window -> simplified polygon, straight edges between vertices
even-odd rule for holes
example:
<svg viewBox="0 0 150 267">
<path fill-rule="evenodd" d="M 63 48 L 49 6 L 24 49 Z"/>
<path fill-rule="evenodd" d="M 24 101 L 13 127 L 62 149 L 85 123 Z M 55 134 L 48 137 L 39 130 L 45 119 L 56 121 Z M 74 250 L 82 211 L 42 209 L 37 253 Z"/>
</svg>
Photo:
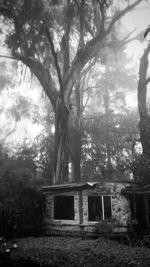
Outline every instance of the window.
<svg viewBox="0 0 150 267">
<path fill-rule="evenodd" d="M 106 219 L 111 217 L 111 196 L 88 196 L 88 209 L 89 221 L 97 221 Z"/>
<path fill-rule="evenodd" d="M 54 219 L 59 220 L 74 220 L 74 196 L 54 196 Z"/>
<path fill-rule="evenodd" d="M 103 196 L 104 210 L 104 218 L 102 219 L 110 218 L 112 214 L 111 213 L 111 197 L 109 196 Z"/>
<path fill-rule="evenodd" d="M 89 221 L 100 221 L 98 220 L 102 219 L 102 204 L 101 197 L 97 196 L 89 196 L 88 199 L 88 207 Z"/>
</svg>

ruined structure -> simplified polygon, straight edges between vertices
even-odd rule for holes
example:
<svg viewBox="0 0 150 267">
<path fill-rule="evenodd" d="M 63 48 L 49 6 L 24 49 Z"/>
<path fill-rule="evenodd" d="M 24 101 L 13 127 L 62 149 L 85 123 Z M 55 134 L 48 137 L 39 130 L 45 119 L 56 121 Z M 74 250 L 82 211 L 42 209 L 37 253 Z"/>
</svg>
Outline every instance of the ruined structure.
<svg viewBox="0 0 150 267">
<path fill-rule="evenodd" d="M 135 186 L 131 185 L 122 190 L 122 194 L 124 194 L 130 201 L 130 206 L 132 217 L 132 222 L 135 222 L 135 220 L 138 227 L 138 229 L 143 231 L 146 230 L 150 230 L 150 185 L 144 185 L 139 183 Z"/>
<path fill-rule="evenodd" d="M 127 232 L 131 223 L 132 218 L 131 213 L 131 208 L 130 197 L 128 197 L 128 194 L 123 194 L 123 192 L 132 185 L 132 188 L 136 188 L 136 184 L 131 182 L 110 182 L 102 183 L 94 182 L 74 184 L 66 184 L 49 186 L 43 187 L 44 204 L 43 211 L 43 230 L 45 234 L 50 235 L 54 234 L 77 235 L 85 235 L 89 236 L 93 235 L 111 233 L 118 234 Z"/>
</svg>

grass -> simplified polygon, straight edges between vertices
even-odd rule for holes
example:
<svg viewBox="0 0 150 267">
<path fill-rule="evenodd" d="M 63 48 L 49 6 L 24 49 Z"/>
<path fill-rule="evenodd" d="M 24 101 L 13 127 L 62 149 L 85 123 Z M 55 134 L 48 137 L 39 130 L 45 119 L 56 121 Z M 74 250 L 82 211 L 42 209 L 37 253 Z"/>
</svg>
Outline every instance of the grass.
<svg viewBox="0 0 150 267">
<path fill-rule="evenodd" d="M 31 262 L 37 266 L 62 267 L 60 266 L 71 267 L 78 267 L 82 266 L 91 267 L 126 267 L 128 266 L 133 267 L 138 266 L 142 267 L 146 267 L 150 266 L 150 249 L 143 247 L 130 247 L 108 239 L 100 238 L 96 240 L 83 240 L 79 238 L 49 237 L 45 237 L 35 238 L 31 237 L 29 238 L 16 239 L 19 248 L 11 250 L 9 258 L 15 262 L 19 264 L 22 260 L 25 262 Z M 9 242 L 7 246 L 12 246 Z M 23 266 L 29 266 L 29 264 Z"/>
</svg>

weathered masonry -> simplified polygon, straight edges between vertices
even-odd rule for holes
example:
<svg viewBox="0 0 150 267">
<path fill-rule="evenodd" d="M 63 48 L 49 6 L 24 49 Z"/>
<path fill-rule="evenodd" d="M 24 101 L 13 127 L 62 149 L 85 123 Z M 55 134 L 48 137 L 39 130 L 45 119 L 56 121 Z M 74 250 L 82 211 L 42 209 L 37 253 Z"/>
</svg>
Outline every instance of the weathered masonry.
<svg viewBox="0 0 150 267">
<path fill-rule="evenodd" d="M 43 229 L 46 235 L 59 234 L 66 234 L 77 235 L 82 234 L 89 235 L 93 235 L 101 233 L 124 233 L 128 231 L 128 227 L 131 222 L 131 218 L 130 201 L 128 197 L 122 194 L 122 190 L 129 186 L 130 186 L 131 182 L 110 182 L 106 183 L 90 182 L 92 183 L 70 184 L 56 185 L 43 187 L 44 202 L 43 217 Z"/>
<path fill-rule="evenodd" d="M 122 190 L 122 193 L 129 199 L 130 199 L 131 207 L 132 221 L 132 225 L 137 228 L 134 229 L 137 229 L 142 230 L 142 231 L 147 229 L 150 230 L 150 185 L 144 185 L 139 183 L 136 187 L 131 185 Z"/>
</svg>

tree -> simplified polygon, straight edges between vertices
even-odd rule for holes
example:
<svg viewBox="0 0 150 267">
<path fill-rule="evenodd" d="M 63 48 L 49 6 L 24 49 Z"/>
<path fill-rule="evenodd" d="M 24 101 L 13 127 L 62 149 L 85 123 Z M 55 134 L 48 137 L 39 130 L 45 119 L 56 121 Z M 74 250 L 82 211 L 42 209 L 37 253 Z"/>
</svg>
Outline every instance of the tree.
<svg viewBox="0 0 150 267">
<path fill-rule="evenodd" d="M 40 177 L 43 177 L 45 184 L 49 185 L 53 184 L 53 172 L 54 172 L 53 168 L 54 162 L 53 163 L 54 158 L 53 153 L 54 155 L 54 136 L 49 134 L 48 136 L 42 135 L 38 136 L 36 142 L 35 146 L 38 152 L 38 157 L 36 160 L 38 167 L 38 172 Z"/>
<path fill-rule="evenodd" d="M 40 234 L 41 228 L 41 219 L 42 198 L 40 188 L 44 183 L 44 179 L 39 179 L 38 170 L 38 166 L 36 163 L 35 159 L 37 156 L 37 149 L 33 146 L 26 143 L 24 146 L 17 150 L 16 156 L 10 156 L 4 149 L 1 144 L 0 157 L 0 235 L 9 238 L 13 236 L 13 234 L 21 235 L 30 234 Z"/>
<path fill-rule="evenodd" d="M 138 176 L 139 180 L 145 184 L 150 184 L 150 138 L 149 140 L 150 132 L 150 116 L 148 112 L 147 103 L 147 87 L 150 81 L 150 77 L 148 77 L 149 58 L 150 50 L 150 42 L 149 42 L 140 60 L 139 73 L 139 80 L 137 89 L 138 99 L 138 107 L 140 119 L 139 125 L 140 133 L 140 138 L 142 146 L 143 151 L 142 155 L 139 160 L 138 165 Z M 149 202 L 148 195 L 144 195 L 143 198 L 144 202 L 146 225 L 148 227 L 150 226 L 149 219 Z M 144 37 L 146 37 L 150 31 L 150 27 L 148 27 L 148 28 L 145 32 Z"/>
<path fill-rule="evenodd" d="M 148 73 L 148 66 L 149 62 L 148 58 L 150 51 L 150 43 L 148 43 L 147 47 L 144 52 L 141 58 L 140 62 L 139 73 L 138 92 L 138 106 L 140 118 L 139 129 L 140 127 L 140 137 L 144 154 L 148 156 L 150 159 L 150 142 L 149 138 L 150 134 L 150 118 L 147 107 L 147 102 L 146 104 L 147 98 L 147 86 L 150 81 L 150 77 L 147 77 Z"/>
<path fill-rule="evenodd" d="M 120 113 L 118 114 L 109 113 L 111 114 L 102 114 L 88 121 L 85 125 L 85 135 L 83 139 L 83 147 L 82 166 L 81 171 L 84 180 L 90 179 L 107 181 L 114 180 L 125 180 L 130 178 L 130 174 L 135 174 L 136 168 L 135 161 L 139 154 L 137 147 L 139 143 L 138 122 L 138 116 L 134 113 L 128 112 L 125 114 Z M 109 158 L 111 165 L 111 167 L 108 161 L 108 146 L 107 142 L 108 137 L 107 132 L 109 129 Z"/>
<path fill-rule="evenodd" d="M 11 49 L 13 58 L 20 60 L 25 64 L 38 79 L 44 91 L 48 97 L 53 107 L 55 114 L 55 183 L 61 183 L 68 180 L 68 168 L 69 152 L 67 148 L 68 140 L 68 134 L 69 120 L 71 113 L 71 96 L 73 89 L 76 85 L 83 70 L 89 62 L 101 56 L 101 52 L 104 47 L 110 47 L 114 46 L 114 40 L 112 41 L 113 34 L 111 35 L 116 24 L 126 13 L 142 2 L 142 0 L 134 0 L 131 5 L 127 2 L 126 8 L 123 4 L 121 10 L 115 1 L 100 1 L 96 0 L 92 1 L 88 0 L 76 1 L 70 0 L 66 1 L 60 0 L 56 1 L 26 0 L 22 1 L 12 0 L 4 0 L 0 2 L 0 12 L 4 18 L 4 23 L 10 26 L 8 34 L 7 43 Z M 121 40 L 115 40 L 115 42 L 121 43 Z M 76 176 L 76 181 L 80 178 Z"/>
<path fill-rule="evenodd" d="M 139 167 L 138 171 L 139 175 L 139 179 L 145 183 L 150 183 L 150 172 L 149 168 L 150 160 L 150 138 L 149 140 L 150 132 L 150 120 L 149 109 L 147 106 L 147 97 L 148 99 L 147 92 L 147 87 L 150 82 L 150 79 L 148 71 L 149 65 L 150 46 L 150 42 L 148 42 L 147 46 L 140 60 L 139 73 L 139 78 L 137 90 L 138 98 L 138 107 L 140 119 L 139 126 L 140 134 L 140 138 L 142 146 L 143 152 L 142 157 L 140 158 L 138 163 Z M 150 27 L 149 26 L 145 32 L 144 37 L 146 37 L 150 31 Z"/>
<path fill-rule="evenodd" d="M 92 101 L 89 100 L 83 119 L 83 125 L 85 133 L 83 140 L 83 145 L 82 172 L 84 173 L 84 177 L 94 177 L 94 179 L 106 179 L 110 180 L 117 179 L 126 179 L 123 172 L 132 172 L 133 167 L 132 166 L 136 153 L 134 149 L 138 142 L 139 137 L 138 132 L 138 127 L 137 119 L 138 115 L 133 112 L 129 111 L 126 101 L 126 97 L 129 92 L 136 92 L 137 87 L 136 78 L 132 68 L 127 70 L 126 65 L 130 63 L 131 59 L 129 60 L 123 49 L 121 49 L 115 53 L 110 50 L 104 64 L 98 68 L 97 66 L 90 78 L 90 84 L 88 90 L 90 92 Z M 91 83 L 93 86 L 90 87 Z"/>
</svg>

